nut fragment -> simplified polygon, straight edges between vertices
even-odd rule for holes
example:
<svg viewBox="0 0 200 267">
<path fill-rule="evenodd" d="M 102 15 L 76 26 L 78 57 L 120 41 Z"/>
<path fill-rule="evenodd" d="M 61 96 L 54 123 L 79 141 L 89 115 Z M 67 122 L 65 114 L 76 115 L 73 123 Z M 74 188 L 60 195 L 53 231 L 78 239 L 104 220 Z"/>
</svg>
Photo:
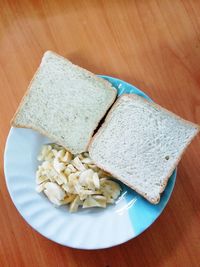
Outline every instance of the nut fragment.
<svg viewBox="0 0 200 267">
<path fill-rule="evenodd" d="M 78 170 L 80 171 L 84 171 L 85 169 L 85 168 L 78 156 L 74 158 L 73 163 L 74 167 Z"/>
<path fill-rule="evenodd" d="M 92 179 L 93 177 L 93 182 L 95 186 L 95 188 L 99 189 L 100 187 L 100 183 L 98 173 L 94 172 L 96 173 L 94 173 Z"/>
<path fill-rule="evenodd" d="M 82 163 L 89 164 L 93 164 L 92 160 L 89 158 L 83 158 L 82 161 Z"/>
<path fill-rule="evenodd" d="M 58 184 L 51 182 L 47 182 L 44 186 L 46 190 L 47 190 L 49 194 L 55 197 L 59 200 L 60 200 L 64 199 L 65 195 L 66 195 L 64 191 Z"/>
<path fill-rule="evenodd" d="M 36 187 L 36 191 L 39 193 L 42 192 L 45 188 L 45 182 L 40 184 Z"/>
<path fill-rule="evenodd" d="M 75 167 L 71 164 L 70 163 L 67 167 L 67 169 L 71 172 L 76 172 L 77 171 Z"/>
<path fill-rule="evenodd" d="M 85 186 L 89 185 L 89 182 L 92 178 L 94 173 L 93 170 L 89 169 L 86 169 L 88 170 L 83 170 L 85 171 L 81 172 L 79 179 L 81 185 Z"/>
<path fill-rule="evenodd" d="M 96 207 L 104 207 L 105 209 L 106 205 L 106 198 L 102 196 L 88 196 L 84 202 L 83 203 L 83 208 Z"/>
<path fill-rule="evenodd" d="M 76 212 L 77 211 L 80 204 L 81 204 L 80 198 L 81 197 L 77 196 L 76 197 L 70 205 L 69 211 L 72 212 Z"/>
<path fill-rule="evenodd" d="M 72 154 L 70 152 L 66 151 L 66 152 L 62 158 L 61 157 L 61 161 L 65 163 L 69 163 L 72 159 Z"/>
<path fill-rule="evenodd" d="M 65 168 L 65 164 L 59 161 L 60 160 L 56 157 L 55 156 L 53 163 L 54 169 L 59 173 L 61 173 Z"/>
<path fill-rule="evenodd" d="M 76 197 L 76 195 L 74 194 L 70 194 L 68 195 L 62 200 L 61 201 L 62 206 L 64 204 L 68 204 L 72 202 Z"/>
</svg>

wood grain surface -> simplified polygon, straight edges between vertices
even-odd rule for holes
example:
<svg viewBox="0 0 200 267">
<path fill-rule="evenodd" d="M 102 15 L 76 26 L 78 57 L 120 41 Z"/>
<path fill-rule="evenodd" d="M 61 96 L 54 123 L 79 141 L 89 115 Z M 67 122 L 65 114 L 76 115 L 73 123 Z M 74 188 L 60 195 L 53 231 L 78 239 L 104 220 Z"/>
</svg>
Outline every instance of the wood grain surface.
<svg viewBox="0 0 200 267">
<path fill-rule="evenodd" d="M 9 122 L 19 103 L 39 63 L 43 53 L 49 49 L 69 58 L 74 62 L 96 73 L 110 75 L 128 81 L 144 91 L 158 103 L 187 119 L 200 124 L 200 0 L 137 0 L 133 1 L 109 0 L 102 1 L 90 0 L 56 1 L 0 0 L 0 159 L 0 267 L 44 267 L 130 267 L 134 266 L 195 267 L 200 266 L 200 140 L 199 135 L 190 146 L 179 165 L 176 185 L 170 201 L 162 215 L 148 230 L 138 237 L 122 245 L 105 250 L 89 251 L 77 250 L 61 246 L 50 241 L 38 234 L 24 221 L 15 208 L 6 189 L 3 168 L 3 155 L 6 138 L 10 128 Z"/>
</svg>

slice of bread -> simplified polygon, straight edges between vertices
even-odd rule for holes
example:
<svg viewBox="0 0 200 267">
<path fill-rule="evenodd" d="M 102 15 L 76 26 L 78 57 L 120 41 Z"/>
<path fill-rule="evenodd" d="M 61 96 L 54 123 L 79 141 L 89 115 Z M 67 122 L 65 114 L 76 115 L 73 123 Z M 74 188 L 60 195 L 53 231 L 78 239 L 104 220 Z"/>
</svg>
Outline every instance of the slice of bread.
<svg viewBox="0 0 200 267">
<path fill-rule="evenodd" d="M 98 124 L 114 101 L 118 91 L 108 82 L 100 78 L 88 71 L 71 63 L 70 61 L 48 50 L 43 56 L 41 64 L 32 80 L 26 93 L 11 123 L 15 127 L 31 128 L 45 135 L 57 143 L 61 145 L 74 154 L 86 151 L 90 140 Z"/>
<path fill-rule="evenodd" d="M 117 178 L 140 194 L 154 205 L 160 201 L 160 195 L 166 187 L 168 180 L 181 158 L 184 151 L 199 130 L 199 126 L 184 120 L 156 104 L 147 101 L 136 95 L 131 94 L 121 96 L 113 106 L 106 118 L 106 121 L 93 138 L 89 147 L 89 152 L 90 156 L 97 166 L 112 174 L 116 178 Z"/>
</svg>

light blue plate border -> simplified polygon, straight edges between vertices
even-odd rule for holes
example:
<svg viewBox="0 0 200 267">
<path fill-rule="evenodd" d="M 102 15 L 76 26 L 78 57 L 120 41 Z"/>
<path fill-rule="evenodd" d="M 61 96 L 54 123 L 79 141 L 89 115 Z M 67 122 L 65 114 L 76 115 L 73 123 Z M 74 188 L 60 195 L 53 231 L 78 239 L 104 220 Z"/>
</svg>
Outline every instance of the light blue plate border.
<svg viewBox="0 0 200 267">
<path fill-rule="evenodd" d="M 175 169 L 169 180 L 166 188 L 164 192 L 162 193 L 160 202 L 156 205 L 151 204 L 138 194 L 126 186 L 122 185 L 123 189 L 123 193 L 125 198 L 127 202 L 127 208 L 133 229 L 134 233 L 134 237 L 140 234 L 150 226 L 160 215 L 166 206 L 169 200 L 173 190 L 176 181 L 177 169 Z M 102 75 L 98 75 L 108 81 L 116 88 L 118 92 L 118 96 L 125 94 L 136 94 L 143 97 L 149 101 L 153 100 L 147 95 L 136 87 L 122 80 L 113 77 Z"/>
</svg>

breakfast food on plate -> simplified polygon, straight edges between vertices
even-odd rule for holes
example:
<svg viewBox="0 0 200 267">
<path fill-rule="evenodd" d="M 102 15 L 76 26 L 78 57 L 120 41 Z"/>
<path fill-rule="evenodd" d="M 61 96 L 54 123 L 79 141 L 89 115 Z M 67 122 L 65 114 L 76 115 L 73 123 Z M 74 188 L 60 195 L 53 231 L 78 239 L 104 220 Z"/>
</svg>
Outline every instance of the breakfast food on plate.
<svg viewBox="0 0 200 267">
<path fill-rule="evenodd" d="M 54 144 L 47 145 L 44 145 L 38 158 L 38 160 L 42 162 L 36 173 L 37 192 L 43 192 L 51 202 L 58 206 L 66 204 L 69 204 L 69 212 L 76 212 L 80 205 L 84 208 L 99 207 L 105 208 L 108 203 L 115 203 L 115 200 L 119 197 L 121 188 L 120 188 L 119 184 L 110 179 L 111 178 L 109 174 L 99 169 L 92 161 L 89 157 L 89 153 L 85 152 L 77 155 L 73 155 L 61 146 Z"/>
<path fill-rule="evenodd" d="M 89 155 L 97 166 L 110 173 L 113 177 L 117 178 L 139 193 L 154 205 L 160 201 L 160 195 L 166 187 L 168 180 L 181 158 L 184 151 L 199 130 L 199 126 L 184 120 L 156 104 L 148 101 L 137 95 L 130 94 L 121 96 L 117 101 L 109 112 L 104 123 L 93 138 L 89 148 Z"/>
<path fill-rule="evenodd" d="M 161 194 L 164 190 L 173 171 L 176 167 L 184 151 L 199 130 L 199 126 L 184 120 L 156 104 L 149 102 L 138 96 L 133 94 L 121 96 L 113 106 L 106 117 L 104 125 L 100 125 L 102 119 L 115 100 L 118 91 L 110 83 L 86 70 L 73 64 L 69 61 L 53 52 L 47 51 L 44 55 L 41 63 L 12 121 L 12 126 L 30 128 L 44 134 L 59 145 L 45 145 L 39 158 L 42 162 L 37 171 L 37 190 L 46 194 L 50 201 L 57 205 L 70 204 L 70 211 L 76 211 L 79 206 L 88 207 L 106 207 L 106 203 L 113 203 L 120 194 L 120 186 L 114 181 L 109 179 L 110 175 L 108 173 L 133 189 L 153 204 L 159 203 Z M 94 137 L 94 131 L 100 127 Z"/>
<path fill-rule="evenodd" d="M 47 136 L 52 140 L 68 149 L 72 153 L 76 154 L 86 151 L 89 142 L 100 121 L 114 101 L 116 97 L 117 91 L 110 83 L 86 70 L 73 64 L 66 59 L 52 52 L 48 51 L 44 55 L 41 64 L 38 69 L 29 86 L 28 90 L 23 99 L 12 121 L 12 125 L 16 127 L 21 127 L 34 129 Z"/>
</svg>

